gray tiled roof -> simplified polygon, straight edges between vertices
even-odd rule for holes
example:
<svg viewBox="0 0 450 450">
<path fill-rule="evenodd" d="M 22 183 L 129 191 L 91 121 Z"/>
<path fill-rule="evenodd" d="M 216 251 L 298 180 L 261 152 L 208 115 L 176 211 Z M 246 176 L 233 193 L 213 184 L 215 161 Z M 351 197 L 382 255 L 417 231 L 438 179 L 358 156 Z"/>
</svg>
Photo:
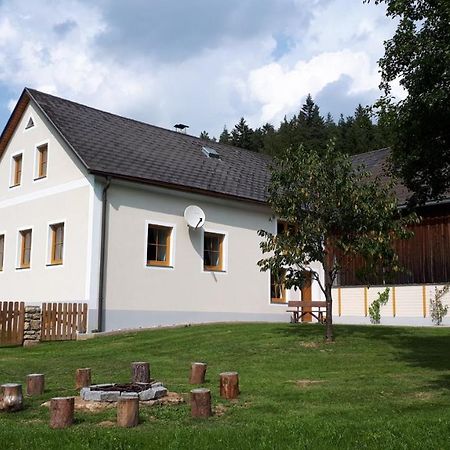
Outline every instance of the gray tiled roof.
<svg viewBox="0 0 450 450">
<path fill-rule="evenodd" d="M 266 190 L 270 176 L 268 171 L 269 157 L 258 153 L 230 146 L 202 140 L 192 136 L 161 128 L 105 112 L 31 89 L 25 89 L 61 133 L 77 154 L 89 171 L 149 183 L 181 188 L 261 202 L 266 201 Z M 202 146 L 208 146 L 216 150 L 222 156 L 220 160 L 206 157 L 202 152 Z"/>
<path fill-rule="evenodd" d="M 202 140 L 196 137 L 165 129 L 102 111 L 31 89 L 24 90 L 31 96 L 61 133 L 91 173 L 108 175 L 153 184 L 237 198 L 250 201 L 265 202 L 270 175 L 268 168 L 271 161 L 269 156 L 227 145 Z M 352 160 L 355 165 L 364 164 L 373 175 L 388 180 L 385 170 L 390 150 L 386 148 L 352 156 Z M 410 194 L 403 185 L 396 185 L 395 191 L 400 204 L 405 203 Z M 202 146 L 208 146 L 216 150 L 222 156 L 220 160 L 206 157 L 202 152 Z"/>
<path fill-rule="evenodd" d="M 391 181 L 388 175 L 388 161 L 390 154 L 390 148 L 384 148 L 352 156 L 352 161 L 354 166 L 364 165 L 366 169 L 375 177 L 378 176 L 382 180 L 387 182 Z M 405 204 L 411 195 L 411 193 L 404 185 L 397 183 L 394 187 L 394 191 L 400 205 Z"/>
</svg>

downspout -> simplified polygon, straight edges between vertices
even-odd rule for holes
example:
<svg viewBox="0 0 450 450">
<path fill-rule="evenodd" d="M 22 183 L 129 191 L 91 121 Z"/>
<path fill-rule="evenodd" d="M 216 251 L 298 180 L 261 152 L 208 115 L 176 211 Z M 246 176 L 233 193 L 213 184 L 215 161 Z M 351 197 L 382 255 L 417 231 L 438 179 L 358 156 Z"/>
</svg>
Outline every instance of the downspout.
<svg viewBox="0 0 450 450">
<path fill-rule="evenodd" d="M 99 286 L 98 299 L 98 324 L 97 328 L 98 332 L 103 331 L 104 311 L 104 303 L 105 289 L 104 282 L 106 270 L 106 250 L 107 246 L 106 237 L 107 215 L 107 193 L 111 183 L 111 177 L 107 176 L 106 179 L 106 183 L 103 188 L 102 197 L 102 213 L 101 236 L 100 261 Z"/>
</svg>

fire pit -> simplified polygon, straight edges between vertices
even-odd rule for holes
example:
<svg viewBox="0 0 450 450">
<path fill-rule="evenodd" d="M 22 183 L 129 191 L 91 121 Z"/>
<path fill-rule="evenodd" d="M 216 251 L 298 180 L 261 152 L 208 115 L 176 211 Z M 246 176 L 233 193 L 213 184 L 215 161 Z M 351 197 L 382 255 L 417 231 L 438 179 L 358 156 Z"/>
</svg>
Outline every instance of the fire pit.
<svg viewBox="0 0 450 450">
<path fill-rule="evenodd" d="M 112 402 L 118 401 L 119 397 L 124 396 L 139 397 L 139 401 L 145 401 L 158 399 L 167 395 L 167 390 L 161 382 L 153 381 L 149 383 L 101 384 L 93 385 L 81 389 L 80 396 L 83 400 L 89 401 Z"/>
</svg>

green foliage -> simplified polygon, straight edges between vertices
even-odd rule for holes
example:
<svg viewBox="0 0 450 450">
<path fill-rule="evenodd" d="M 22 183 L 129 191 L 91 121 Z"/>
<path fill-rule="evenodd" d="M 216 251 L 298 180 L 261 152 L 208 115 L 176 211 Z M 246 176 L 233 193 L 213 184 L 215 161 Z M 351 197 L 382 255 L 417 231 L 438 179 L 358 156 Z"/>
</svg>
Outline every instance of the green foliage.
<svg viewBox="0 0 450 450">
<path fill-rule="evenodd" d="M 254 133 L 253 129 L 249 127 L 244 118 L 242 117 L 231 132 L 231 144 L 235 146 L 250 150 L 256 150 L 253 137 Z"/>
<path fill-rule="evenodd" d="M 231 142 L 231 136 L 226 126 L 225 126 L 222 132 L 219 137 L 219 142 L 225 144 L 230 144 Z"/>
<path fill-rule="evenodd" d="M 199 137 L 201 139 L 208 141 L 216 141 L 216 138 L 214 137 L 212 138 L 210 137 L 208 132 L 206 131 L 202 131 Z"/>
<path fill-rule="evenodd" d="M 448 312 L 448 306 L 443 304 L 442 299 L 450 290 L 450 285 L 447 285 L 442 288 L 435 287 L 435 293 L 434 298 L 430 299 L 430 314 L 432 321 L 435 325 L 440 325 Z"/>
<path fill-rule="evenodd" d="M 80 341 L 42 343 L 34 348 L 0 348 L 0 383 L 13 382 L 24 383 L 28 373 L 46 373 L 46 389 L 44 395 L 37 397 L 24 396 L 25 410 L 11 414 L 0 413 L 1 450 L 150 449 L 311 449 L 443 449 L 448 448 L 450 429 L 448 375 L 450 367 L 450 328 L 336 326 L 339 340 L 333 347 L 322 343 L 320 325 L 261 324 L 221 324 L 148 330 Z M 116 411 L 114 407 L 101 412 L 75 412 L 75 425 L 65 430 L 49 429 L 49 410 L 41 405 L 52 397 L 78 395 L 74 388 L 74 374 L 77 367 L 92 367 L 95 382 L 129 382 L 130 362 L 150 360 L 152 377 L 162 381 L 173 392 L 188 394 L 193 387 L 188 382 L 190 363 L 194 361 L 206 361 L 208 365 L 205 387 L 211 389 L 213 405 L 218 414 L 207 420 L 191 420 L 189 404 L 140 407 L 140 424 L 135 430 L 115 427 Z M 219 395 L 218 373 L 235 369 L 240 375 L 241 395 L 237 402 L 224 401 Z M 320 382 L 308 384 L 308 380 Z"/>
<path fill-rule="evenodd" d="M 230 134 L 226 126 L 219 138 L 219 142 L 275 156 L 281 153 L 288 147 L 296 148 L 303 144 L 308 149 L 312 148 L 320 152 L 332 138 L 336 141 L 335 149 L 343 153 L 354 154 L 365 152 L 389 146 L 391 140 L 386 122 L 380 121 L 380 125 L 373 123 L 371 110 L 367 107 L 360 105 L 355 109 L 354 115 L 345 118 L 341 115 L 337 125 L 329 112 L 325 118 L 321 115 L 319 107 L 309 94 L 297 115 L 295 113 L 289 120 L 286 116 L 277 129 L 270 122 L 256 129 L 250 128 L 243 117 L 235 126 Z"/>
<path fill-rule="evenodd" d="M 378 293 L 377 299 L 372 302 L 369 307 L 369 317 L 372 324 L 380 324 L 381 317 L 380 312 L 382 306 L 386 305 L 389 299 L 389 293 L 391 289 L 387 288 L 383 291 Z"/>
<path fill-rule="evenodd" d="M 396 199 L 392 192 L 392 186 L 381 183 L 362 168 L 354 168 L 349 157 L 335 151 L 332 143 L 321 152 L 312 149 L 290 148 L 276 158 L 272 170 L 268 202 L 275 216 L 284 220 L 289 224 L 287 232 L 276 235 L 264 230 L 258 232 L 264 239 L 261 244 L 262 253 L 271 255 L 258 262 L 261 270 L 277 271 L 281 268 L 286 268 L 285 284 L 287 288 L 301 288 L 305 281 L 305 271 L 311 272 L 312 279 L 317 281 L 327 300 L 331 305 L 331 288 L 346 257 L 360 255 L 366 263 L 360 276 L 377 271 L 383 273 L 385 277 L 402 269 L 392 245 L 395 240 L 410 237 L 405 225 L 417 219 L 414 215 L 402 217 L 398 212 Z M 310 269 L 311 262 L 320 262 L 325 274 L 325 281 L 320 279 L 319 273 Z M 331 321 L 331 309 L 326 313 Z"/>
<path fill-rule="evenodd" d="M 375 4 L 384 3 L 387 7 L 387 15 L 398 22 L 397 28 L 393 37 L 385 42 L 385 56 L 379 61 L 382 77 L 381 87 L 385 94 L 377 104 L 380 116 L 392 131 L 393 141 L 393 157 L 394 169 L 414 194 L 411 200 L 412 204 L 420 203 L 443 196 L 450 188 L 450 9 L 449 0 L 376 0 Z M 408 95 L 404 100 L 398 101 L 392 95 L 392 84 L 398 80 Z"/>
</svg>

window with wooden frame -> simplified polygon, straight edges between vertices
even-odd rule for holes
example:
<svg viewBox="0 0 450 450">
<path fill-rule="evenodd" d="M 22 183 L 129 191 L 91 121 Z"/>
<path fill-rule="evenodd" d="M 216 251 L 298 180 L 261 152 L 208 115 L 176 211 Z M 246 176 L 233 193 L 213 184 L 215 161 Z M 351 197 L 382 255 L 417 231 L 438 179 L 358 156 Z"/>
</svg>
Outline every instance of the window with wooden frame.
<svg viewBox="0 0 450 450">
<path fill-rule="evenodd" d="M 45 144 L 38 147 L 37 148 L 37 170 L 36 179 L 45 178 L 47 175 L 48 150 L 48 146 L 49 145 Z"/>
<path fill-rule="evenodd" d="M 223 247 L 224 235 L 216 233 L 205 232 L 204 235 L 204 270 L 213 271 L 223 271 Z"/>
<path fill-rule="evenodd" d="M 283 268 L 276 273 L 271 272 L 270 277 L 271 275 L 271 303 L 286 303 L 286 297 L 285 280 L 286 272 Z"/>
<path fill-rule="evenodd" d="M 50 260 L 50 264 L 55 265 L 59 265 L 63 263 L 63 258 L 64 236 L 64 223 L 57 223 L 59 224 L 54 224 L 50 226 L 51 239 Z"/>
<path fill-rule="evenodd" d="M 20 231 L 21 242 L 20 243 L 20 251 L 19 268 L 30 268 L 31 258 L 32 231 L 33 230 L 29 229 Z"/>
<path fill-rule="evenodd" d="M 13 164 L 12 183 L 12 187 L 17 186 L 21 184 L 22 172 L 22 163 L 23 157 L 22 153 L 17 155 L 13 156 Z"/>
<path fill-rule="evenodd" d="M 5 237 L 4 235 L 0 235 L 0 271 L 3 271 L 4 259 L 4 253 Z"/>
<path fill-rule="evenodd" d="M 171 263 L 170 258 L 171 244 L 172 228 L 170 227 L 151 224 L 148 225 L 147 244 L 147 266 L 170 266 Z"/>
</svg>

